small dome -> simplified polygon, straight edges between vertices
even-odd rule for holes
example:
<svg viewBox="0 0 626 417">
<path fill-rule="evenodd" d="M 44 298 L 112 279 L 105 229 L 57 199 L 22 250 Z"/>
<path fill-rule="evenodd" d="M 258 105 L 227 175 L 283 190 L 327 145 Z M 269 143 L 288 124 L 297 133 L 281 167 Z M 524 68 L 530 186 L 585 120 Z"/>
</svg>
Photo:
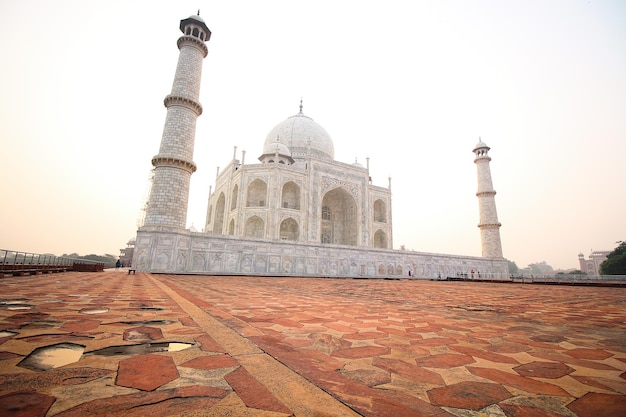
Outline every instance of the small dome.
<svg viewBox="0 0 626 417">
<path fill-rule="evenodd" d="M 479 149 L 484 149 L 485 147 L 488 151 L 490 149 L 479 137 L 479 141 L 475 147 L 473 151 L 474 152 Z"/>
<path fill-rule="evenodd" d="M 263 154 L 266 155 L 273 155 L 277 153 L 280 155 L 287 156 L 291 157 L 291 152 L 288 147 L 277 138 L 275 140 L 268 144 L 267 141 L 264 147 Z"/>
<path fill-rule="evenodd" d="M 204 31 L 206 35 L 206 39 L 202 39 L 206 41 L 210 40 L 211 32 L 204 21 L 199 15 L 192 15 L 187 18 L 180 21 L 180 27 L 181 32 L 185 33 L 185 27 L 190 24 L 200 27 Z"/>
<path fill-rule="evenodd" d="M 264 153 L 272 153 L 273 147 L 278 140 L 289 148 L 291 155 L 296 154 L 304 155 L 307 149 L 318 152 L 329 158 L 334 159 L 334 148 L 332 140 L 324 128 L 307 116 L 302 113 L 302 104 L 299 113 L 289 118 L 275 126 L 267 135 L 264 145 Z"/>
<path fill-rule="evenodd" d="M 187 18 L 190 19 L 197 20 L 199 22 L 205 24 L 205 21 L 198 15 L 191 15 Z"/>
<path fill-rule="evenodd" d="M 355 161 L 352 165 L 354 166 L 363 168 L 363 165 L 359 163 L 356 159 L 355 157 Z"/>
</svg>

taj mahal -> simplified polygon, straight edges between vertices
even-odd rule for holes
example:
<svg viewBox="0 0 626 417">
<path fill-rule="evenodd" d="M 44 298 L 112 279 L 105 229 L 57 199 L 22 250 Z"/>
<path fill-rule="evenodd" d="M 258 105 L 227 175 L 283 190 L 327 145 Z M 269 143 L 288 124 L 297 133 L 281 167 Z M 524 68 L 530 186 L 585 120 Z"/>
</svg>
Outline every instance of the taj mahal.
<svg viewBox="0 0 626 417">
<path fill-rule="evenodd" d="M 334 143 L 327 131 L 304 112 L 301 99 L 298 112 L 279 123 L 266 134 L 255 163 L 246 163 L 244 151 L 239 158 L 235 149 L 232 159 L 217 175 L 215 186 L 209 191 L 206 221 L 202 232 L 186 229 L 190 179 L 196 168 L 193 158 L 196 122 L 202 111 L 199 96 L 203 61 L 207 54 L 211 32 L 199 14 L 179 21 L 182 35 L 178 40 L 179 56 L 171 92 L 164 100 L 167 113 L 158 154 L 152 158 L 153 172 L 143 224 L 138 228 L 132 269 L 156 273 L 222 275 L 310 276 L 324 277 L 395 278 L 412 276 L 418 278 L 454 277 L 476 271 L 486 277 L 508 277 L 508 261 L 503 257 L 490 166 L 489 147 L 480 140 L 473 150 L 477 169 L 479 214 L 482 256 L 477 257 L 398 250 L 393 249 L 392 204 L 391 182 L 385 186 L 374 185 L 369 174 L 369 158 L 365 165 L 334 160 Z"/>
</svg>

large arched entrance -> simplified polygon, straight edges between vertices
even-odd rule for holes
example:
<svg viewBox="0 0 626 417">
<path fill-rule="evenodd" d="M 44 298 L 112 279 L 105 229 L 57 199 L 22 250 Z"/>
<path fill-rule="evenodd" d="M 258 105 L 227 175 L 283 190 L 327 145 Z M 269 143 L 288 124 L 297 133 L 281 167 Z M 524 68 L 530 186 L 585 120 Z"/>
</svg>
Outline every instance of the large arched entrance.
<svg viewBox="0 0 626 417">
<path fill-rule="evenodd" d="M 321 243 L 327 243 L 356 246 L 358 239 L 357 206 L 354 198 L 343 188 L 336 188 L 326 193 L 322 199 L 320 239 Z"/>
</svg>

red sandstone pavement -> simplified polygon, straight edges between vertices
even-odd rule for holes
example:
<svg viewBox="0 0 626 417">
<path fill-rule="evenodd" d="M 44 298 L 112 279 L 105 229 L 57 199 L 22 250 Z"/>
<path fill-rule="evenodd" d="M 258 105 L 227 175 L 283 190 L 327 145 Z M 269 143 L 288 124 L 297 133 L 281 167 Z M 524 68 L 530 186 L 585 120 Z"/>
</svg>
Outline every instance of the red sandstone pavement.
<svg viewBox="0 0 626 417">
<path fill-rule="evenodd" d="M 0 279 L 0 416 L 445 416 L 546 416 L 626 416 L 626 288 L 613 288 L 432 281 L 183 276 L 117 272 L 89 273 L 72 272 Z"/>
</svg>

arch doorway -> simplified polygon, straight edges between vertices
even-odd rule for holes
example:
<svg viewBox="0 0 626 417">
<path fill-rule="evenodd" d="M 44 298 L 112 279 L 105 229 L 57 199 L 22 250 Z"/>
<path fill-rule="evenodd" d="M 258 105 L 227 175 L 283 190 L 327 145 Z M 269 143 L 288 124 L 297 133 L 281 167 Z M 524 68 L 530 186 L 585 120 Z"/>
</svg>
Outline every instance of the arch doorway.
<svg viewBox="0 0 626 417">
<path fill-rule="evenodd" d="M 327 243 L 356 246 L 358 239 L 357 208 L 355 200 L 344 188 L 337 188 L 326 193 L 322 199 L 321 218 L 321 226 L 320 237 L 321 243 Z"/>
</svg>

